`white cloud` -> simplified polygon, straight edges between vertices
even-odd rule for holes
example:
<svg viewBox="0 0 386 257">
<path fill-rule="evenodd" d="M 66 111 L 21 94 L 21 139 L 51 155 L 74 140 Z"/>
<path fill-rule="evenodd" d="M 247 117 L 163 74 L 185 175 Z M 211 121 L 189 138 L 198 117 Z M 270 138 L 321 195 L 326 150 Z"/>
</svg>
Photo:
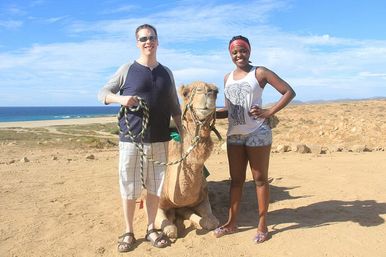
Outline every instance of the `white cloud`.
<svg viewBox="0 0 386 257">
<path fill-rule="evenodd" d="M 44 0 L 33 0 L 35 1 L 31 1 L 30 4 L 31 7 L 39 6 L 44 4 L 48 1 Z"/>
<path fill-rule="evenodd" d="M 18 6 L 13 4 L 14 5 L 11 5 L 5 8 L 4 11 L 7 15 L 9 15 L 22 16 L 26 14 L 26 11 L 22 8 Z"/>
<path fill-rule="evenodd" d="M 64 19 L 68 18 L 68 16 L 61 16 L 57 17 L 52 17 L 44 19 L 46 23 L 55 23 L 59 21 L 66 20 Z"/>
<path fill-rule="evenodd" d="M 23 21 L 19 20 L 0 20 L 0 29 L 3 28 L 8 30 L 12 30 L 20 28 L 23 24 Z"/>
<path fill-rule="evenodd" d="M 135 5 L 123 5 L 116 8 L 112 8 L 104 11 L 101 13 L 108 14 L 124 13 L 129 12 L 137 9 L 139 8 Z"/>
<path fill-rule="evenodd" d="M 358 75 L 365 78 L 372 77 L 376 78 L 378 77 L 384 79 L 386 79 L 386 73 L 375 73 L 367 71 L 362 71 L 364 72 L 360 72 Z"/>
<path fill-rule="evenodd" d="M 213 5 L 203 2 L 202 6 L 178 5 L 165 12 L 154 12 L 147 17 L 87 22 L 78 20 L 67 28 L 70 33 L 85 40 L 78 42 L 34 45 L 28 48 L 12 52 L 0 52 L 0 86 L 4 100 L 1 105 L 36 105 L 36 97 L 45 96 L 51 102 L 40 103 L 51 105 L 97 105 L 96 92 L 122 63 L 135 60 L 138 54 L 134 39 L 134 30 L 139 24 L 146 23 L 155 24 L 159 32 L 160 44 L 158 51 L 159 61 L 173 70 L 177 85 L 199 80 L 215 83 L 222 91 L 224 75 L 233 68 L 227 49 L 229 39 L 235 34 L 243 34 L 249 37 L 252 47 L 251 59 L 255 65 L 264 65 L 277 73 L 293 86 L 299 100 L 332 99 L 345 96 L 362 97 L 385 94 L 384 85 L 386 65 L 386 41 L 355 40 L 340 38 L 325 34 L 319 35 L 302 35 L 290 34 L 268 24 L 266 17 L 274 10 L 285 7 L 284 3 L 272 1 L 263 1 L 258 5 L 252 1 L 246 13 L 244 5 L 235 4 Z M 278 98 L 278 93 L 268 89 L 266 103 Z M 25 102 L 15 101 L 14 94 L 19 95 Z M 126 11 L 130 11 L 131 6 L 126 6 Z M 221 92 L 219 103 L 223 103 Z M 243 17 L 243 19 L 235 19 L 231 17 Z M 57 17 L 53 22 L 64 17 Z"/>
</svg>

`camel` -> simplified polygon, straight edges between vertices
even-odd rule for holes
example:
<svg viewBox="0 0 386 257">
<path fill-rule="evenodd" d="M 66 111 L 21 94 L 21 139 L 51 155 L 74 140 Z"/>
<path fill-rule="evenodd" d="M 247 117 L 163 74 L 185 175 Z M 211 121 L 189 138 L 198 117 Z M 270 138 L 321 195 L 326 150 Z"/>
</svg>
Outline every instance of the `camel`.
<svg viewBox="0 0 386 257">
<path fill-rule="evenodd" d="M 213 215 L 208 196 L 208 191 L 206 179 L 203 173 L 204 163 L 209 157 L 213 148 L 213 143 L 210 134 L 215 122 L 216 101 L 218 90 L 215 85 L 202 82 L 194 82 L 186 86 L 182 85 L 179 89 L 179 93 L 183 100 L 182 108 L 183 112 L 182 118 L 183 130 L 181 138 L 181 142 L 171 141 L 169 145 L 168 160 L 171 161 L 180 158 L 195 144 L 195 140 L 199 139 L 193 149 L 183 161 L 175 165 L 168 166 L 164 180 L 163 190 L 161 194 L 159 208 L 157 213 L 156 222 L 157 227 L 162 229 L 167 236 L 172 239 L 176 239 L 178 235 L 177 227 L 175 223 L 177 215 L 191 221 L 196 227 L 208 230 L 212 230 L 219 226 L 219 220 Z"/>
</svg>

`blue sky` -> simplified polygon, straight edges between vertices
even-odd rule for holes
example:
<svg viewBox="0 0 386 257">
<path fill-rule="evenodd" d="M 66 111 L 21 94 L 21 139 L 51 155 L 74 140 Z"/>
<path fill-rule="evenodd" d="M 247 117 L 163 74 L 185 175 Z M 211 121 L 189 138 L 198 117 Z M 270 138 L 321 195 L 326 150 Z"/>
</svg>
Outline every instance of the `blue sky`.
<svg viewBox="0 0 386 257">
<path fill-rule="evenodd" d="M 217 105 L 223 105 L 223 76 L 234 68 L 227 50 L 229 40 L 232 36 L 241 34 L 249 38 L 252 46 L 251 59 L 254 65 L 262 65 L 274 71 L 289 83 L 296 90 L 298 101 L 346 99 L 356 99 L 386 96 L 386 31 L 383 26 L 386 22 L 386 1 L 380 0 L 357 1 L 351 0 L 328 0 L 322 1 L 300 0 L 225 1 L 213 0 L 152 1 L 102 0 L 65 0 L 0 0 L 0 106 L 80 106 L 100 105 L 96 98 L 97 92 L 121 64 L 138 59 L 138 50 L 135 46 L 134 30 L 139 24 L 150 23 L 158 29 L 159 37 L 158 60 L 173 71 L 177 86 L 199 80 L 214 83 L 221 89 Z M 265 103 L 272 103 L 281 96 L 269 87 L 264 92 L 263 99 Z"/>
</svg>

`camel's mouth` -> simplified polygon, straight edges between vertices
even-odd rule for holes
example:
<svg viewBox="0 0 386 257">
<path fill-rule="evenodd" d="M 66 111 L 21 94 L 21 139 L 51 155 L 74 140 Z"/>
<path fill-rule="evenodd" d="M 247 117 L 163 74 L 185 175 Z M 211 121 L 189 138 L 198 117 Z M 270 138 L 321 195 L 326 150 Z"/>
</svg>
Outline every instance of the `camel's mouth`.
<svg viewBox="0 0 386 257">
<path fill-rule="evenodd" d="M 199 119 L 202 120 L 206 119 L 209 115 L 214 114 L 212 113 L 216 110 L 215 109 L 201 108 L 194 108 L 195 111 Z"/>
<path fill-rule="evenodd" d="M 194 107 L 195 110 L 201 110 L 208 111 L 212 111 L 216 108 L 201 107 Z"/>
</svg>

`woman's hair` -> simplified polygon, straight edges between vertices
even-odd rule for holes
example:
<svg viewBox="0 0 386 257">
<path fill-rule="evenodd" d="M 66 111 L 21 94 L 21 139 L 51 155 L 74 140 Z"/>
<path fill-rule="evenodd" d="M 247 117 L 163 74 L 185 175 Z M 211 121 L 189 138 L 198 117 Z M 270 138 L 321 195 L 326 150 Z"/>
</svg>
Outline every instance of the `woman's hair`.
<svg viewBox="0 0 386 257">
<path fill-rule="evenodd" d="M 232 37 L 232 38 L 229 42 L 228 48 L 229 48 L 233 41 L 237 40 L 241 40 L 247 43 L 249 47 L 250 48 L 251 48 L 248 38 L 245 37 L 241 35 L 236 36 Z"/>
<path fill-rule="evenodd" d="M 137 36 L 138 32 L 142 29 L 150 29 L 154 31 L 156 37 L 157 35 L 158 37 L 157 32 L 157 31 L 154 26 L 153 26 L 149 24 L 144 24 L 139 26 L 138 26 L 135 31 L 135 36 Z"/>
</svg>

